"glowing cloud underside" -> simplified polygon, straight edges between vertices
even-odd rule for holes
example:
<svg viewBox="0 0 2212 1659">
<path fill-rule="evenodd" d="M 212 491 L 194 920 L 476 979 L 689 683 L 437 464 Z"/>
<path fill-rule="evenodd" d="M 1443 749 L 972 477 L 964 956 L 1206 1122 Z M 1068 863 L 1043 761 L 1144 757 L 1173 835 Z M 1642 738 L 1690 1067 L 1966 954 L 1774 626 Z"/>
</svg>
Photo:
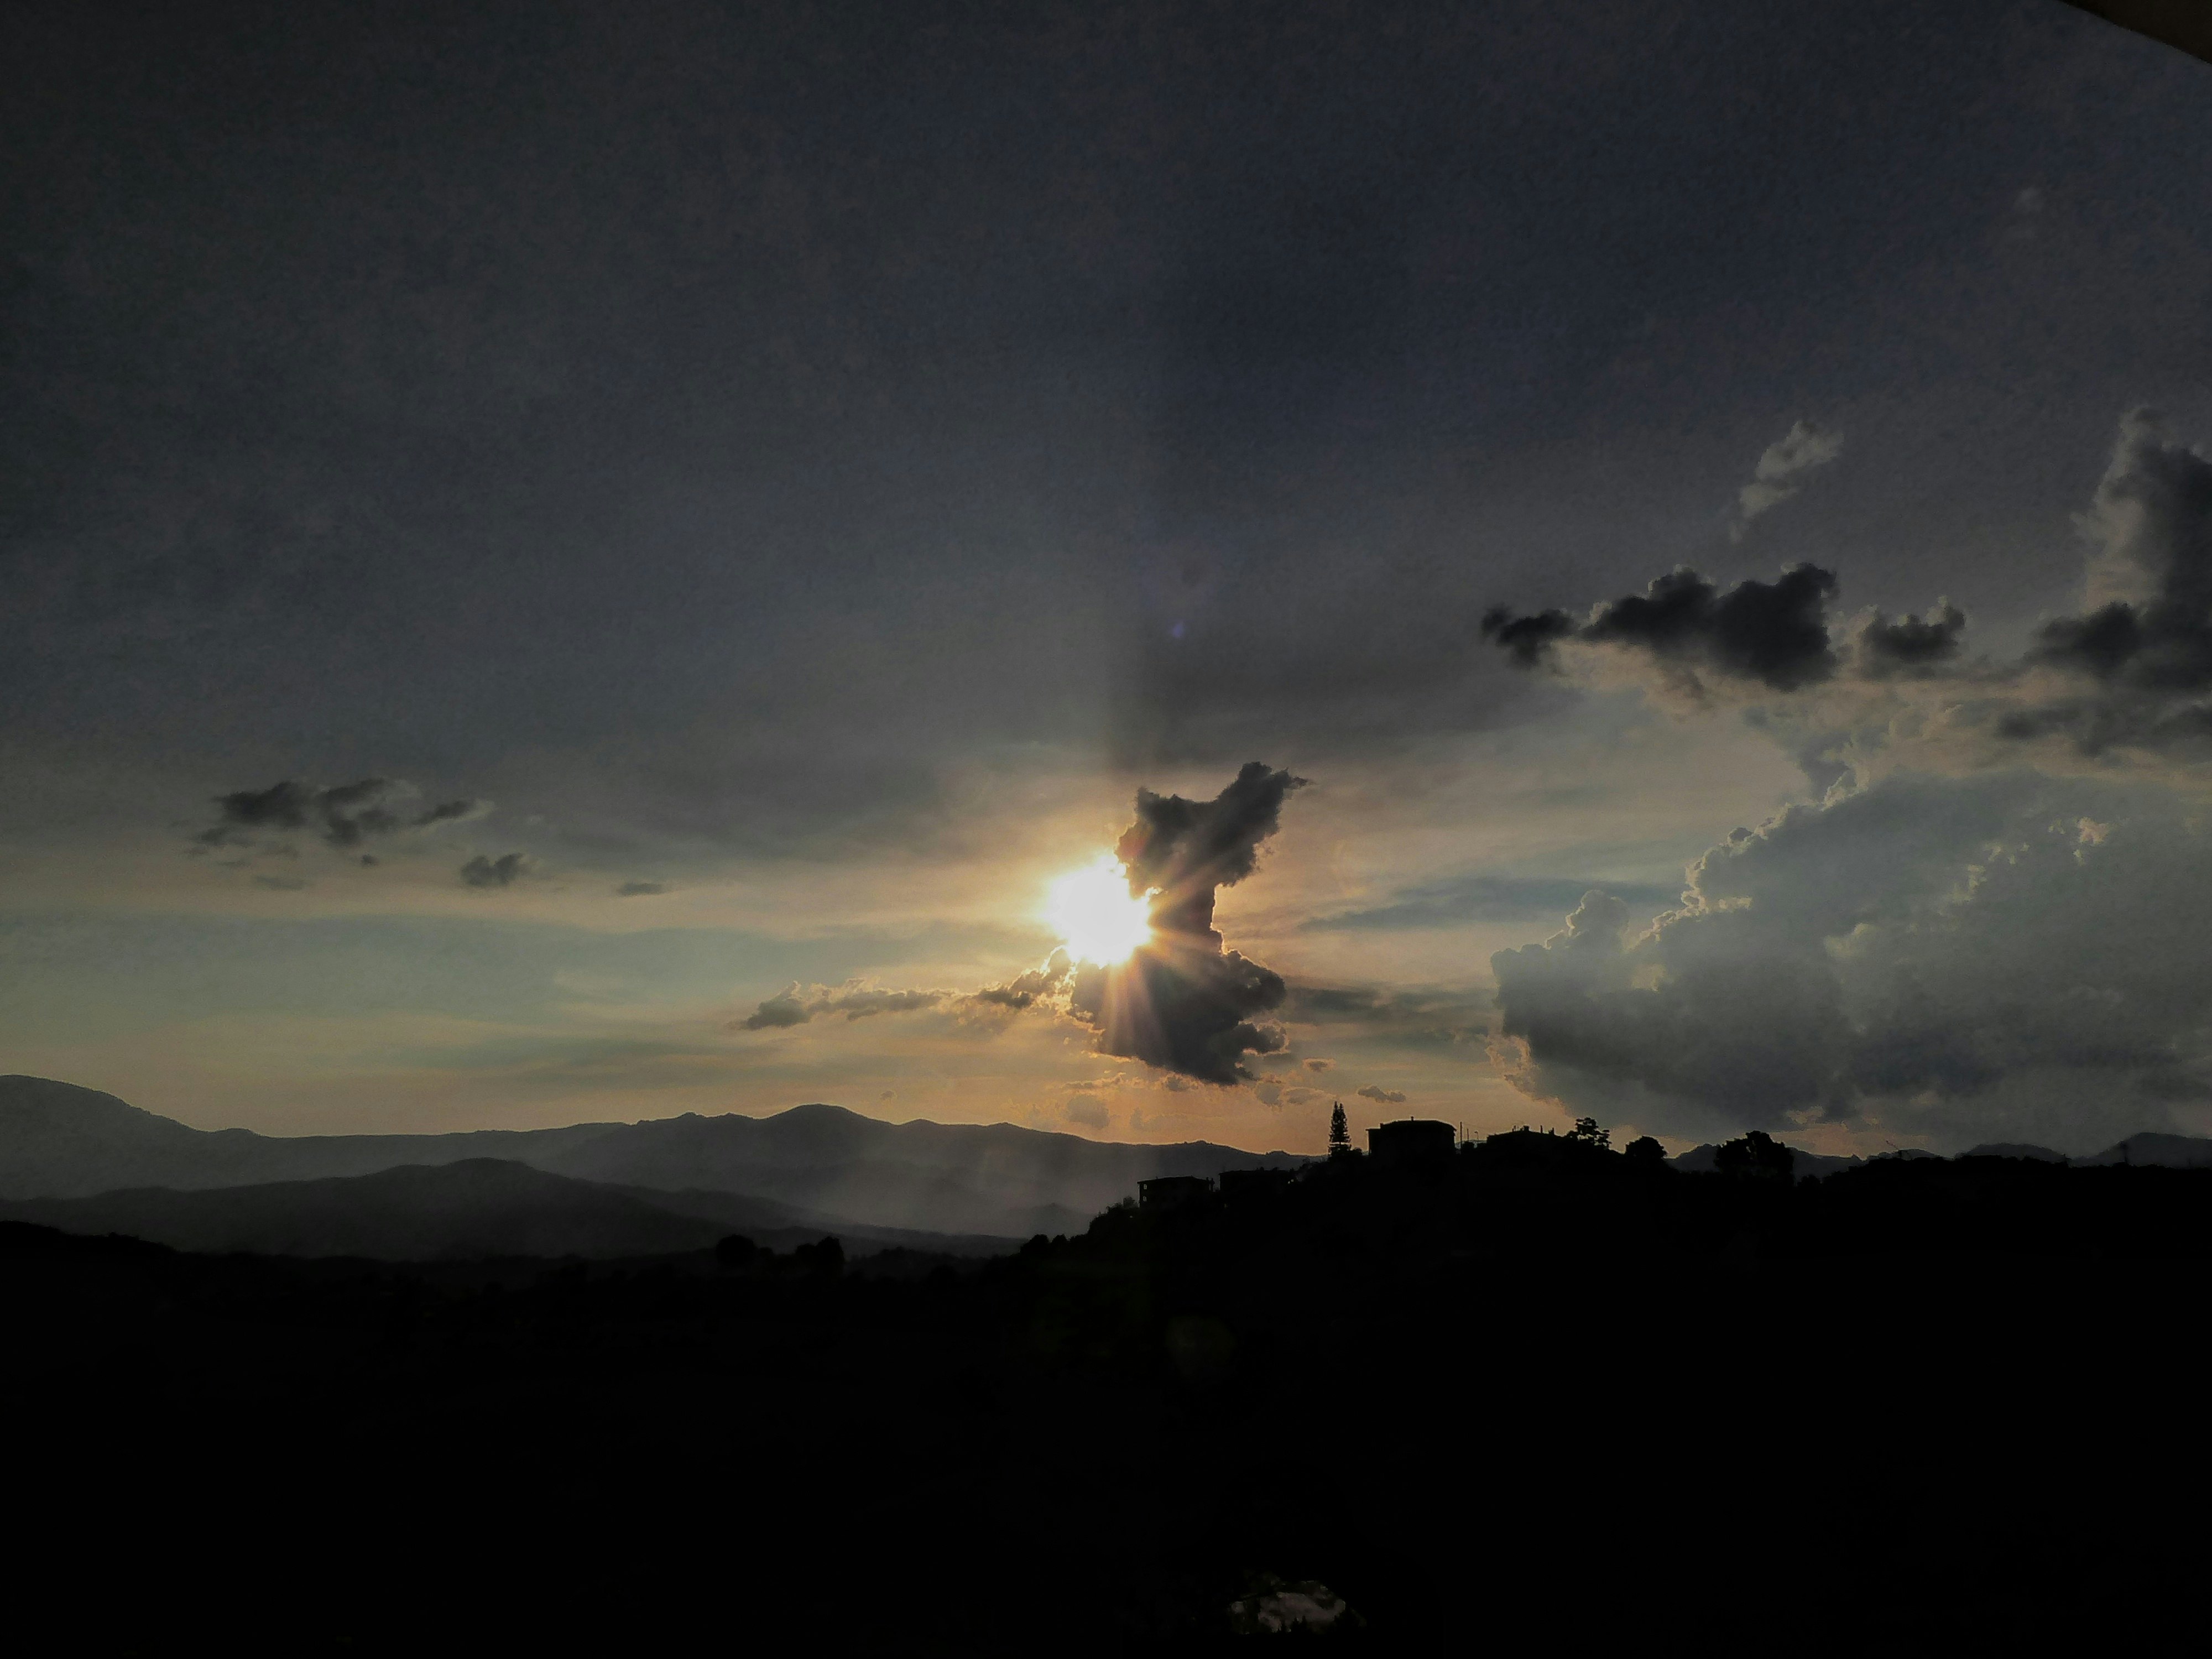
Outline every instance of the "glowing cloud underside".
<svg viewBox="0 0 2212 1659">
<path fill-rule="evenodd" d="M 1132 896 L 1121 862 L 1111 854 L 1103 854 L 1091 865 L 1054 880 L 1048 889 L 1044 915 L 1075 959 L 1103 965 L 1119 963 L 1152 939 L 1149 899 Z"/>
</svg>

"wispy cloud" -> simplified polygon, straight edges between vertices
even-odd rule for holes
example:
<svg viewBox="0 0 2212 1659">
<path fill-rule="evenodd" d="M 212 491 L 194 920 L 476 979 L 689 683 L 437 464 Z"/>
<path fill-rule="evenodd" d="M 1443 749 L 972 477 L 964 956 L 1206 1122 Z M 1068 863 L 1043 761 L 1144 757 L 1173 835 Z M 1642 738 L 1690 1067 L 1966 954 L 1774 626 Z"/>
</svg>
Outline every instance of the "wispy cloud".
<svg viewBox="0 0 2212 1659">
<path fill-rule="evenodd" d="M 1730 532 L 1732 539 L 1741 539 L 1753 521 L 1800 492 L 1805 476 L 1834 461 L 1842 453 L 1844 438 L 1807 420 L 1798 420 L 1784 436 L 1765 448 L 1756 465 L 1753 479 L 1741 488 Z"/>
</svg>

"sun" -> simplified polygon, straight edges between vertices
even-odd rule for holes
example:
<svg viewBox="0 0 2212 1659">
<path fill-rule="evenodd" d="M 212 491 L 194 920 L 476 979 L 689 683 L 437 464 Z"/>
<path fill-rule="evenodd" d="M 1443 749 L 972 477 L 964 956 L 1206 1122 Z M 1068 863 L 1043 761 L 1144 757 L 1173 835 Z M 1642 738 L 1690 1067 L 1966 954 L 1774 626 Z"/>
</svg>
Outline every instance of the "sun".
<svg viewBox="0 0 2212 1659">
<path fill-rule="evenodd" d="M 1118 964 L 1152 939 L 1149 899 L 1132 896 L 1120 861 L 1109 853 L 1089 866 L 1054 880 L 1048 890 L 1045 918 L 1058 933 L 1072 957 L 1101 965 Z"/>
</svg>

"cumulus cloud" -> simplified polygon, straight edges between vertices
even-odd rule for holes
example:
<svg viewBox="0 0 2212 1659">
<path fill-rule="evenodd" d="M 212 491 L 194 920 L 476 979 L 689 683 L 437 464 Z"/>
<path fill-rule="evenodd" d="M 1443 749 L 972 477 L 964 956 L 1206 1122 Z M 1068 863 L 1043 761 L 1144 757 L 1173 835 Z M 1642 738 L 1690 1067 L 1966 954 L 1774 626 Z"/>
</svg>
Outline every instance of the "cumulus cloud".
<svg viewBox="0 0 2212 1659">
<path fill-rule="evenodd" d="M 1356 1091 L 1358 1096 L 1382 1104 L 1402 1104 L 1407 1100 L 1407 1095 L 1401 1091 L 1388 1091 L 1376 1085 L 1366 1085 Z"/>
<path fill-rule="evenodd" d="M 1306 1069 L 1316 1073 L 1322 1073 L 1333 1068 L 1335 1063 L 1332 1059 L 1319 1057 L 1307 1058 L 1303 1063 Z"/>
<path fill-rule="evenodd" d="M 1134 821 L 1116 844 L 1133 896 L 1151 895 L 1154 939 L 1118 967 L 1079 964 L 1069 983 L 1068 1012 L 1096 1030 L 1097 1049 L 1206 1083 L 1229 1085 L 1254 1077 L 1243 1056 L 1280 1052 L 1288 1039 L 1272 1017 L 1284 1004 L 1288 988 L 1279 974 L 1226 947 L 1212 924 L 1217 890 L 1254 872 L 1261 844 L 1278 831 L 1281 805 L 1305 781 L 1254 761 L 1211 801 L 1139 791 Z"/>
<path fill-rule="evenodd" d="M 2187 803 L 2160 787 L 2009 772 L 1953 779 L 1902 774 L 1734 834 L 1698 860 L 1684 906 L 1633 932 L 1629 908 L 1602 890 L 1586 895 L 1559 935 L 1493 957 L 1504 1033 L 1521 1044 L 1520 1087 L 1607 1121 L 1699 1138 L 1835 1121 L 1955 1147 L 1985 1140 L 2035 1140 L 2085 1152 L 2135 1129 L 2203 1127 L 2184 1115 L 2212 1074 L 2212 891 L 2201 875 L 2212 845 Z"/>
<path fill-rule="evenodd" d="M 1844 443 L 1841 434 L 1826 430 L 1809 421 L 1799 420 L 1781 440 L 1769 446 L 1756 465 L 1753 479 L 1741 489 L 1730 534 L 1739 540 L 1754 520 L 1798 493 L 1806 475 L 1832 462 L 1840 455 Z"/>
<path fill-rule="evenodd" d="M 295 780 L 283 780 L 264 789 L 236 791 L 213 798 L 219 812 L 216 823 L 195 837 L 204 846 L 246 845 L 270 832 L 310 831 L 337 849 L 356 849 L 370 839 L 479 817 L 490 810 L 489 803 L 468 799 L 448 800 L 416 811 L 409 805 L 420 796 L 415 786 L 399 780 L 370 776 L 351 783 L 320 787 Z"/>
<path fill-rule="evenodd" d="M 951 994 L 941 990 L 886 989 L 857 981 L 838 987 L 793 984 L 782 992 L 759 1003 L 753 1014 L 738 1023 L 744 1030 L 759 1030 L 787 1028 L 807 1024 L 820 1016 L 842 1012 L 848 1023 L 879 1015 L 903 1013 L 933 1008 L 947 1001 Z"/>
<path fill-rule="evenodd" d="M 471 858 L 459 868 L 459 878 L 467 886 L 478 889 L 501 889 L 511 885 L 532 869 L 532 860 L 524 854 L 510 852 L 495 859 L 481 854 Z"/>
</svg>

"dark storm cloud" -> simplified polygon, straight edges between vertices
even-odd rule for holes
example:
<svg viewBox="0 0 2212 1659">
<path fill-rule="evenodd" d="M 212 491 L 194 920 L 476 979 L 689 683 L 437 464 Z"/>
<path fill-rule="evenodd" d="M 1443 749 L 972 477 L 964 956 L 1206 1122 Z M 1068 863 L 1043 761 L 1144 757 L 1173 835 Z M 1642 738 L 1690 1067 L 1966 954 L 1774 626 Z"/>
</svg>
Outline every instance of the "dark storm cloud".
<svg viewBox="0 0 2212 1659">
<path fill-rule="evenodd" d="M 1451 927 L 1476 923 L 1516 922 L 1553 917 L 1570 908 L 1594 883 L 1579 878 L 1476 876 L 1419 885 L 1401 890 L 1385 905 L 1309 920 L 1301 931 L 1405 931 Z M 1612 884 L 1610 890 L 1635 902 L 1655 907 L 1673 902 L 1679 896 L 1680 884 Z"/>
<path fill-rule="evenodd" d="M 458 875 L 465 885 L 477 889 L 502 889 L 509 886 L 530 871 L 531 860 L 524 854 L 510 852 L 495 859 L 481 854 L 472 857 L 461 866 Z"/>
<path fill-rule="evenodd" d="M 1133 895 L 1151 894 L 1154 939 L 1116 968 L 1080 963 L 1070 981 L 1068 1011 L 1097 1031 L 1097 1049 L 1211 1084 L 1228 1085 L 1254 1077 L 1243 1056 L 1278 1053 L 1288 1045 L 1280 1027 L 1270 1018 L 1284 1004 L 1289 990 L 1281 975 L 1226 947 L 1212 924 L 1216 891 L 1253 873 L 1261 843 L 1278 831 L 1282 803 L 1306 781 L 1252 761 L 1214 799 L 1204 801 L 1139 790 L 1135 820 L 1116 844 Z"/>
<path fill-rule="evenodd" d="M 365 840 L 482 816 L 489 804 L 465 799 L 441 803 L 417 812 L 405 806 L 419 793 L 413 786 L 401 781 L 371 776 L 349 784 L 319 787 L 287 779 L 264 789 L 237 791 L 215 798 L 219 821 L 196 838 L 204 846 L 251 842 L 258 832 L 311 830 L 334 848 L 357 848 Z"/>
<path fill-rule="evenodd" d="M 1749 579 L 1724 591 L 1686 566 L 1652 580 L 1646 591 L 1600 605 L 1579 624 L 1557 611 L 1522 617 L 1496 607 L 1482 617 L 1481 632 L 1524 667 L 1540 662 L 1559 641 L 1570 639 L 1620 648 L 1652 659 L 1695 692 L 1701 672 L 1787 692 L 1826 680 L 1835 673 L 1838 662 L 1829 639 L 1825 607 L 1837 587 L 1833 574 L 1815 565 L 1791 566 L 1772 584 Z"/>
</svg>

